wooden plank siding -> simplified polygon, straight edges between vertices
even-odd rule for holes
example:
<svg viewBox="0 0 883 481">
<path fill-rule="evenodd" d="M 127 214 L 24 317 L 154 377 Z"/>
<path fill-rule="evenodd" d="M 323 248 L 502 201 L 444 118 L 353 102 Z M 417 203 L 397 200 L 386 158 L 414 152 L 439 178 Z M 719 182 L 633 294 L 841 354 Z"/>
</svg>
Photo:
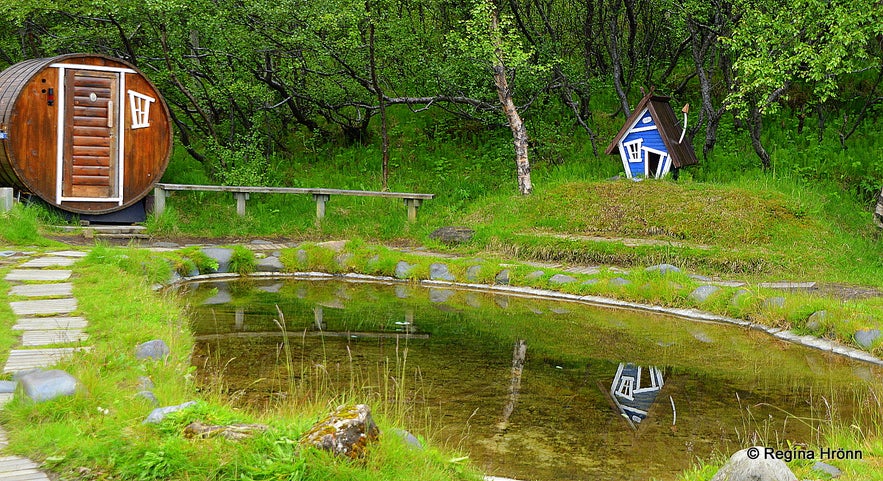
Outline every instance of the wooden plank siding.
<svg viewBox="0 0 883 481">
<path fill-rule="evenodd" d="M 156 87 L 133 66 L 122 60 L 92 54 L 70 54 L 57 57 L 30 60 L 13 65 L 0 74 L 0 154 L 0 186 L 8 186 L 35 195 L 51 205 L 77 214 L 105 214 L 128 208 L 148 195 L 167 167 L 172 148 L 171 116 Z M 146 105 L 135 105 L 134 96 L 151 99 Z M 139 112 L 147 113 L 136 122 Z M 59 71 L 65 71 L 64 78 L 59 77 Z"/>
</svg>

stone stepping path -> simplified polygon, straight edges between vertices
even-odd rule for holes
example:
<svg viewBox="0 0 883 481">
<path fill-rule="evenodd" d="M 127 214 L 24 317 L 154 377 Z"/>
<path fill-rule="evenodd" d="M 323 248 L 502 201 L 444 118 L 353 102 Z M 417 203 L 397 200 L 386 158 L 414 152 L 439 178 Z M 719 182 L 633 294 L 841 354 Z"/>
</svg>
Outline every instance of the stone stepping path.
<svg viewBox="0 0 883 481">
<path fill-rule="evenodd" d="M 87 321 L 81 317 L 45 317 L 41 318 L 21 318 L 12 326 L 12 330 L 24 331 L 39 330 L 37 331 L 53 330 L 84 329 L 87 325 Z"/>
<path fill-rule="evenodd" d="M 58 251 L 49 253 L 50 255 L 57 256 L 75 258 L 82 258 L 87 256 L 87 252 L 67 250 L 65 251 Z"/>
<path fill-rule="evenodd" d="M 68 357 L 76 351 L 82 349 L 70 348 L 25 349 L 17 349 L 11 351 L 3 372 L 10 373 L 38 368 L 43 368 L 51 366 Z"/>
<path fill-rule="evenodd" d="M 69 330 L 33 330 L 25 331 L 22 335 L 22 347 L 31 347 L 44 346 L 52 344 L 60 344 L 79 343 L 88 339 L 88 335 L 81 330 L 77 329 Z"/>
<path fill-rule="evenodd" d="M 64 298 L 60 299 L 36 300 L 9 302 L 14 314 L 20 316 L 45 315 L 65 314 L 77 310 L 77 301 L 73 298 Z"/>
<path fill-rule="evenodd" d="M 86 318 L 63 315 L 76 311 L 78 302 L 73 296 L 73 287 L 71 283 L 57 283 L 71 278 L 71 270 L 48 269 L 54 267 L 68 267 L 87 254 L 79 251 L 60 251 L 30 259 L 8 273 L 5 279 L 10 282 L 23 281 L 32 283 L 15 285 L 9 290 L 9 295 L 35 298 L 50 297 L 61 297 L 56 299 L 39 299 L 10 302 L 10 306 L 18 319 L 12 329 L 22 332 L 21 347 L 10 352 L 2 373 L 6 374 L 32 369 L 49 367 L 78 351 L 91 349 L 78 346 L 89 338 L 83 330 L 87 325 Z M 16 456 L 0 457 L 0 481 L 51 481 L 33 460 Z M 13 399 L 14 393 L 0 393 L 0 408 Z M 0 427 L 0 451 L 8 446 L 7 433 Z M 35 348 L 40 346 L 74 344 L 79 347 Z"/>
<path fill-rule="evenodd" d="M 21 268 L 33 268 L 58 267 L 67 267 L 73 265 L 77 259 L 70 257 L 57 257 L 51 256 L 49 257 L 44 257 L 33 259 L 24 263 L 19 266 Z"/>
<path fill-rule="evenodd" d="M 0 480 L 7 481 L 49 481 L 48 477 L 38 469 L 38 465 L 34 462 L 28 459 L 16 456 L 8 456 L 6 457 L 0 457 Z"/>
<path fill-rule="evenodd" d="M 56 270 L 16 269 L 9 272 L 5 278 L 6 281 L 63 281 L 69 279 L 71 275 L 71 270 Z"/>
<path fill-rule="evenodd" d="M 72 296 L 72 283 L 54 283 L 52 284 L 27 284 L 14 286 L 9 292 L 10 295 L 29 297 L 42 297 L 65 296 Z"/>
</svg>

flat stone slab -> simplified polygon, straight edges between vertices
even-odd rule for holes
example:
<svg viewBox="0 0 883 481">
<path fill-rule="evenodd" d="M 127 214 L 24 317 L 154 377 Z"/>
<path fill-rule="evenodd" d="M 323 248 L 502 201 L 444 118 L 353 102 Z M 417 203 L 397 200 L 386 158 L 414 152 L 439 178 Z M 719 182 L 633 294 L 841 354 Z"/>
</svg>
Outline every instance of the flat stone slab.
<svg viewBox="0 0 883 481">
<path fill-rule="evenodd" d="M 591 266 L 578 266 L 576 267 L 570 267 L 564 270 L 565 272 L 581 274 L 590 275 L 600 274 L 601 270 L 599 267 Z"/>
<path fill-rule="evenodd" d="M 25 269 L 16 269 L 9 272 L 5 278 L 8 281 L 61 281 L 69 279 L 71 275 L 71 270 L 47 270 Z"/>
<path fill-rule="evenodd" d="M 22 268 L 41 268 L 57 266 L 64 267 L 73 265 L 77 259 L 69 257 L 59 257 L 52 256 L 48 257 L 41 257 L 30 260 L 18 266 Z"/>
<path fill-rule="evenodd" d="M 9 293 L 11 295 L 30 297 L 66 296 L 72 296 L 72 283 L 55 283 L 53 284 L 26 284 L 13 286 Z"/>
<path fill-rule="evenodd" d="M 76 351 L 84 349 L 85 348 L 53 348 L 51 349 L 19 349 L 11 351 L 3 372 L 10 373 L 31 369 L 49 367 L 71 355 Z"/>
<path fill-rule="evenodd" d="M 81 329 L 85 328 L 89 324 L 83 317 L 66 317 L 60 316 L 58 317 L 32 318 L 25 318 L 19 319 L 11 329 L 21 331 L 30 331 L 35 330 L 39 331 L 52 330 Z"/>
<path fill-rule="evenodd" d="M 51 252 L 48 254 L 55 256 L 67 257 L 78 258 L 82 258 L 87 256 L 87 252 L 70 250 L 61 251 Z"/>
<path fill-rule="evenodd" d="M 812 289 L 816 287 L 816 282 L 767 282 L 765 283 L 759 283 L 758 287 L 777 289 Z"/>
<path fill-rule="evenodd" d="M 0 457 L 0 480 L 19 481 L 49 481 L 49 478 L 42 472 L 38 470 L 38 465 L 29 459 L 16 456 L 8 456 L 6 457 Z"/>
<path fill-rule="evenodd" d="M 77 309 L 77 301 L 73 298 L 64 298 L 61 299 L 37 300 L 10 302 L 10 306 L 15 314 L 20 316 L 24 316 L 46 314 L 61 314 L 73 312 Z"/>
<path fill-rule="evenodd" d="M 21 342 L 23 347 L 28 347 L 43 346 L 53 344 L 57 344 L 76 343 L 84 341 L 88 339 L 88 335 L 81 330 L 77 329 L 69 330 L 35 330 L 27 331 L 23 333 Z"/>
</svg>

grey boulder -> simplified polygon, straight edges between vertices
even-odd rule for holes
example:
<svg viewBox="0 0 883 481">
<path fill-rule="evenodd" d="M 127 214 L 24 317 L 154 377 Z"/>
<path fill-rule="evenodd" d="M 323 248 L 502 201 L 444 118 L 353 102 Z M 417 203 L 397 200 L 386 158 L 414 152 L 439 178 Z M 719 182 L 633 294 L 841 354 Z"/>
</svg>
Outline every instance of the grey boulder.
<svg viewBox="0 0 883 481">
<path fill-rule="evenodd" d="M 152 340 L 138 345 L 135 349 L 135 353 L 136 359 L 143 360 L 147 359 L 162 360 L 170 355 L 170 348 L 163 340 Z"/>
<path fill-rule="evenodd" d="M 72 376 L 66 372 L 61 370 L 49 370 L 33 372 L 22 377 L 19 381 L 25 395 L 35 402 L 39 402 L 48 401 L 60 397 L 73 395 L 76 391 L 79 382 Z"/>
<path fill-rule="evenodd" d="M 785 462 L 772 456 L 766 456 L 765 449 L 761 445 L 737 451 L 712 478 L 711 481 L 797 481 L 796 477 Z"/>
</svg>

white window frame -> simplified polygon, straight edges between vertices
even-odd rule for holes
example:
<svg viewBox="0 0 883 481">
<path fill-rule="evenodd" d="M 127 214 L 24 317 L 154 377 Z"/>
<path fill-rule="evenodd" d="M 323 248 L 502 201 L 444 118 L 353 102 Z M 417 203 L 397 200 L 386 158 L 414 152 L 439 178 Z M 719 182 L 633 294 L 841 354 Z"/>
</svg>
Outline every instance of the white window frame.
<svg viewBox="0 0 883 481">
<path fill-rule="evenodd" d="M 622 144 L 627 156 L 629 164 L 638 163 L 644 161 L 642 153 L 643 138 L 639 138 Z"/>
</svg>

